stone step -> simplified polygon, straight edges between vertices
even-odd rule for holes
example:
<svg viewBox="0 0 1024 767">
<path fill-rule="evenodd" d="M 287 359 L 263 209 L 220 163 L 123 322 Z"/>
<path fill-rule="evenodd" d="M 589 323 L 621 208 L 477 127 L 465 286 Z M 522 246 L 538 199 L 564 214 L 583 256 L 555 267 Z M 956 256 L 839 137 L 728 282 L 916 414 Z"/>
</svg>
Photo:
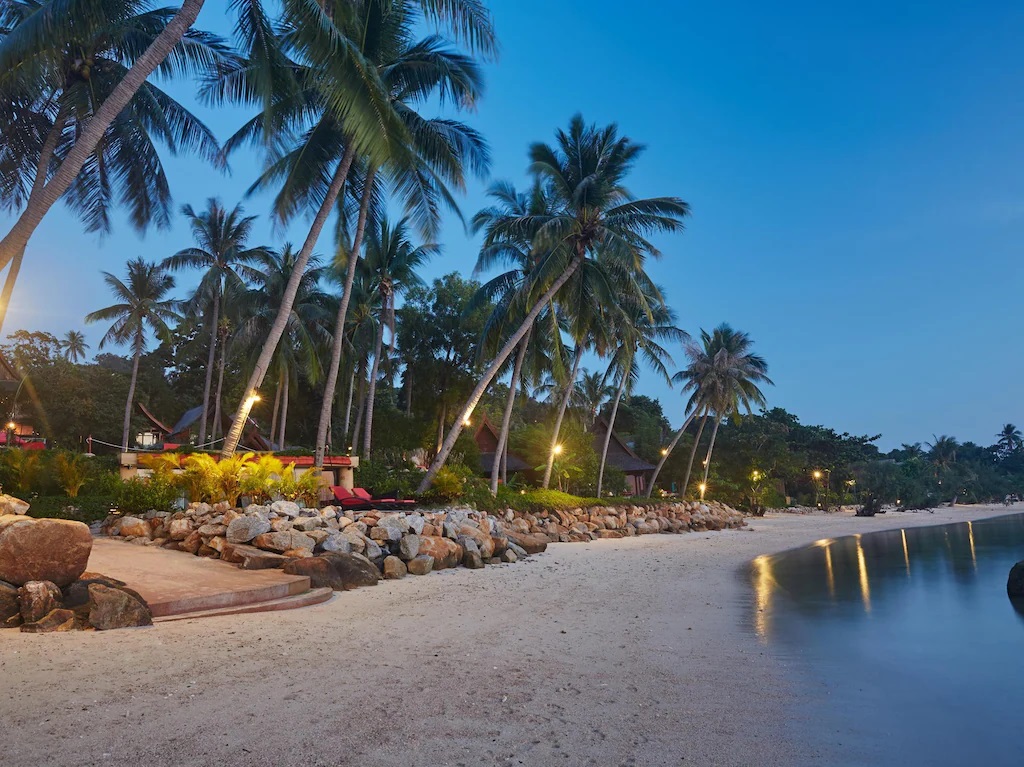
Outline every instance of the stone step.
<svg viewBox="0 0 1024 767">
<path fill-rule="evenodd" d="M 315 588 L 304 592 L 266 601 L 167 615 L 153 618 L 155 623 L 216 616 L 276 611 L 294 609 L 323 603 L 330 600 L 335 592 L 329 588 Z"/>
<path fill-rule="evenodd" d="M 193 593 L 185 595 L 150 595 L 142 592 L 147 599 L 154 617 L 170 617 L 214 610 L 227 609 L 271 602 L 303 594 L 310 590 L 310 579 L 305 576 L 293 576 L 283 580 L 279 578 L 278 582 L 245 584 L 234 583 L 224 584 L 223 590 L 214 588 L 201 593 Z"/>
</svg>

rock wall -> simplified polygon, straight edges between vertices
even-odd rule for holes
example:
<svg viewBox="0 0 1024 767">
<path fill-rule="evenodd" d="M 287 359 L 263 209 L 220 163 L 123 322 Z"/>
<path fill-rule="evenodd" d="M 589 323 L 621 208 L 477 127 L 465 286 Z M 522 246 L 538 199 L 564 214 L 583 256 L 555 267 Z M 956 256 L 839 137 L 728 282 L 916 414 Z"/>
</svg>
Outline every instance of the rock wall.
<svg viewBox="0 0 1024 767">
<path fill-rule="evenodd" d="M 100 530 L 106 535 L 118 536 L 139 545 L 154 545 L 232 562 L 245 569 L 282 568 L 289 572 L 311 576 L 314 586 L 328 585 L 339 590 L 368 584 L 371 575 L 357 560 L 371 563 L 384 578 L 398 578 L 461 565 L 478 570 L 487 564 L 510 563 L 545 550 L 549 542 L 574 542 L 648 534 L 730 529 L 745 526 L 742 514 L 719 503 L 654 503 L 624 507 L 595 507 L 527 513 L 506 510 L 503 514 L 489 514 L 466 508 L 406 511 L 352 511 L 330 506 L 321 509 L 301 508 L 293 502 L 279 501 L 266 506 L 251 505 L 243 510 L 220 504 L 195 504 L 177 513 L 151 511 L 141 517 L 107 517 Z M 326 561 L 302 562 L 322 557 Z"/>
</svg>

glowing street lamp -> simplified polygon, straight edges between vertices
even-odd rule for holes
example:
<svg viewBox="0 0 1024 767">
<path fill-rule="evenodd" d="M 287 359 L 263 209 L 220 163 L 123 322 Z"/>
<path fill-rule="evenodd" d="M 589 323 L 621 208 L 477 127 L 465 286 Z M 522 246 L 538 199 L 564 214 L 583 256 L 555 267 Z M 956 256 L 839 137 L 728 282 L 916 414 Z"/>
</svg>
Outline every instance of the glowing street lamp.
<svg viewBox="0 0 1024 767">
<path fill-rule="evenodd" d="M 707 488 L 707 484 L 703 482 L 699 484 L 700 497 L 703 502 Z"/>
<path fill-rule="evenodd" d="M 555 456 L 559 455 L 562 453 L 563 447 L 561 444 L 557 444 L 553 447 L 552 451 Z"/>
<path fill-rule="evenodd" d="M 471 420 L 468 416 L 463 419 L 463 426 L 467 426 L 467 427 L 471 425 Z"/>
<path fill-rule="evenodd" d="M 660 452 L 662 456 L 667 456 L 668 454 L 668 449 L 666 448 L 662 448 Z"/>
</svg>

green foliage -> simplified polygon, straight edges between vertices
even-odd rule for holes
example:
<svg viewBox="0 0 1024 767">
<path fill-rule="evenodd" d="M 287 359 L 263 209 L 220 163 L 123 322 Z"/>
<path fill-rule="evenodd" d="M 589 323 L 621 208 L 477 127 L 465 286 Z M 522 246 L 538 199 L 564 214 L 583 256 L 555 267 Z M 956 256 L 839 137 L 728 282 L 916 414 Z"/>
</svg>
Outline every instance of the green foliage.
<svg viewBox="0 0 1024 767">
<path fill-rule="evenodd" d="M 168 511 L 172 509 L 179 496 L 176 486 L 161 479 L 155 477 L 147 480 L 139 478 L 132 479 L 123 483 L 115 500 L 117 510 L 125 514 L 139 514 L 154 509 L 160 511 Z"/>
<path fill-rule="evenodd" d="M 355 476 L 356 484 L 374 494 L 380 494 L 386 492 L 396 492 L 399 498 L 410 497 L 423 475 L 423 471 L 415 468 L 400 456 L 382 452 L 375 452 L 371 460 L 361 461 Z"/>
<path fill-rule="evenodd" d="M 249 496 L 253 503 L 264 503 L 270 500 L 273 483 L 284 474 L 284 465 L 280 459 L 271 454 L 261 454 L 256 460 L 248 463 L 244 472 L 240 478 L 239 487 L 241 494 Z"/>
<path fill-rule="evenodd" d="M 35 518 L 47 518 L 68 519 L 82 522 L 88 524 L 104 519 L 117 505 L 115 497 L 83 496 L 73 499 L 63 496 L 39 496 L 32 499 L 29 515 Z"/>
<path fill-rule="evenodd" d="M 63 451 L 58 451 L 53 460 L 53 470 L 57 478 L 58 483 L 69 498 L 76 498 L 89 477 L 85 455 Z"/>
<path fill-rule="evenodd" d="M 36 490 L 41 476 L 43 452 L 17 449 L 7 449 L 0 452 L 0 483 L 4 488 L 24 496 Z"/>
<path fill-rule="evenodd" d="M 268 489 L 270 494 L 279 496 L 285 500 L 296 501 L 315 506 L 318 500 L 319 484 L 319 472 L 314 469 L 306 470 L 295 477 L 295 462 L 286 466 L 278 479 L 271 482 Z"/>
<path fill-rule="evenodd" d="M 186 457 L 182 464 L 182 472 L 177 478 L 177 485 L 183 489 L 186 499 L 193 502 L 221 500 L 219 489 L 219 473 L 216 461 L 209 455 L 205 453 L 195 453 Z M 162 478 L 154 475 L 153 480 L 159 483 L 163 482 Z"/>
</svg>

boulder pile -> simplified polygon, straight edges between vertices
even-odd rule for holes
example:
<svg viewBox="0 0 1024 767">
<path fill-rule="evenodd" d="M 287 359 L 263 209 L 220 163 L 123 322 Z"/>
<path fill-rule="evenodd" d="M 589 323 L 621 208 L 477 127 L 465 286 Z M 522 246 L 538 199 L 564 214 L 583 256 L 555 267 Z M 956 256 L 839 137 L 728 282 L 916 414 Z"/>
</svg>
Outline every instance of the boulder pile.
<svg viewBox="0 0 1024 767">
<path fill-rule="evenodd" d="M 0 515 L 0 628 L 20 628 L 22 632 L 41 633 L 95 628 L 102 630 L 152 624 L 152 616 L 144 599 L 120 581 L 86 570 L 92 546 L 92 536 L 87 526 L 79 522 L 51 519 L 36 519 L 20 515 Z"/>
<path fill-rule="evenodd" d="M 731 529 L 745 526 L 742 514 L 720 503 L 656 502 L 636 506 L 598 507 L 525 513 L 508 509 L 502 514 L 489 514 L 468 508 L 404 511 L 352 511 L 329 506 L 320 509 L 304 508 L 291 501 L 277 501 L 268 505 L 252 505 L 240 510 L 226 504 L 197 503 L 180 512 L 151 511 L 141 516 L 110 516 L 102 523 L 101 532 L 140 545 L 159 546 L 234 563 L 245 569 L 283 568 L 287 572 L 310 577 L 313 588 L 327 586 L 339 591 L 375 583 L 381 578 L 394 579 L 460 566 L 478 570 L 488 564 L 511 563 L 545 550 L 550 542 L 578 542 L 648 534 Z"/>
</svg>

